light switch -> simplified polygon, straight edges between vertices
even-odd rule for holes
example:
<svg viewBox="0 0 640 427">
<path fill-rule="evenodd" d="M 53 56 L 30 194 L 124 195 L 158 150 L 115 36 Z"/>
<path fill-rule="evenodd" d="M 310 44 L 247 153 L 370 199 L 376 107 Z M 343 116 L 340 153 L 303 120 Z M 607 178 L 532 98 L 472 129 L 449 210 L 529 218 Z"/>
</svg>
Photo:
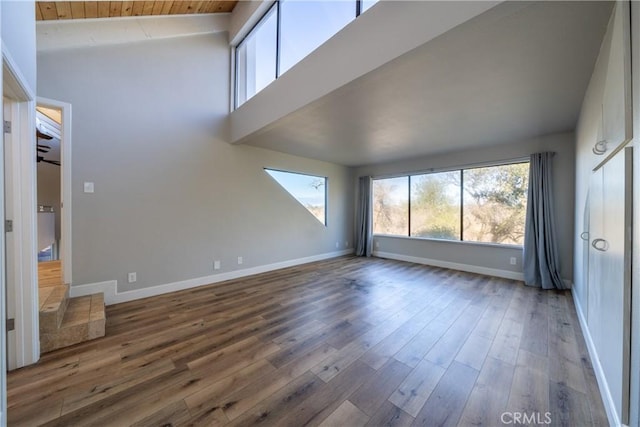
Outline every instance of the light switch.
<svg viewBox="0 0 640 427">
<path fill-rule="evenodd" d="M 92 182 L 84 182 L 84 193 L 94 193 L 94 183 Z"/>
</svg>

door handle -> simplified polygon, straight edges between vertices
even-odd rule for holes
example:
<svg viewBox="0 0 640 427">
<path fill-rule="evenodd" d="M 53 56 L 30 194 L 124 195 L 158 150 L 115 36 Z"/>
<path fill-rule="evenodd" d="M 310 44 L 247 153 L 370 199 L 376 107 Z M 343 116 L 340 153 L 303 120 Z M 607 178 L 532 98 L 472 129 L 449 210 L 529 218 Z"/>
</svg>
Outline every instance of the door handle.
<svg viewBox="0 0 640 427">
<path fill-rule="evenodd" d="M 596 143 L 592 149 L 592 152 L 597 155 L 603 155 L 607 150 L 607 141 L 605 140 L 601 140 Z"/>
<path fill-rule="evenodd" d="M 604 239 L 598 238 L 593 240 L 591 244 L 594 249 L 604 252 L 608 250 L 609 246 L 608 242 Z"/>
</svg>

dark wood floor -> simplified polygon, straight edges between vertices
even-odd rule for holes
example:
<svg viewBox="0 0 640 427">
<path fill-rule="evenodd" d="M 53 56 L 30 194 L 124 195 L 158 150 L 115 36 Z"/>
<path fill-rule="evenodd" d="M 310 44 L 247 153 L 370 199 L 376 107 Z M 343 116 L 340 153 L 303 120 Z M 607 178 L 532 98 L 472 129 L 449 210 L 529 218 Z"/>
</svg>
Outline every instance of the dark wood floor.
<svg viewBox="0 0 640 427">
<path fill-rule="evenodd" d="M 358 426 L 369 425 L 498 426 L 518 420 L 561 426 L 608 425 L 570 294 L 529 288 L 518 282 L 386 260 L 344 257 L 209 286 L 108 307 L 107 337 L 47 354 L 37 365 L 9 373 L 8 382 L 9 425 L 200 425 Z"/>
</svg>

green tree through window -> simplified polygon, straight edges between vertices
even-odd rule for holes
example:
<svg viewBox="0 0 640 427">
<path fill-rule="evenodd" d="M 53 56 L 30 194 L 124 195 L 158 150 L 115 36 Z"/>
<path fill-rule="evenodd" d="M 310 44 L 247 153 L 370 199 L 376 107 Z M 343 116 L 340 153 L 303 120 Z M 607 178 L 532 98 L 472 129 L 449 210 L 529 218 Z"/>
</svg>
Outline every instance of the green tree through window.
<svg viewBox="0 0 640 427">
<path fill-rule="evenodd" d="M 373 211 L 374 233 L 454 240 L 458 240 L 523 245 L 528 183 L 528 162 L 503 165 L 373 180 Z"/>
</svg>

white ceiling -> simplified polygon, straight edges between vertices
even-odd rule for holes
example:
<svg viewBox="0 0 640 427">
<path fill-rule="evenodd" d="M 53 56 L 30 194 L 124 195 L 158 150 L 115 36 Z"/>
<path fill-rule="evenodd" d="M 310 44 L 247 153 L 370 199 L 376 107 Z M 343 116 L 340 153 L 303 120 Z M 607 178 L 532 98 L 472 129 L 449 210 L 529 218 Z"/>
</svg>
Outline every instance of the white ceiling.
<svg viewBox="0 0 640 427">
<path fill-rule="evenodd" d="M 243 143 L 350 166 L 372 164 L 476 147 L 521 141 L 532 137 L 575 129 L 583 97 L 591 75 L 614 2 L 570 1 L 566 2 L 542 1 L 528 4 L 505 15 L 487 12 L 398 58 L 243 139 Z M 509 7 L 503 2 L 498 8 Z"/>
</svg>

